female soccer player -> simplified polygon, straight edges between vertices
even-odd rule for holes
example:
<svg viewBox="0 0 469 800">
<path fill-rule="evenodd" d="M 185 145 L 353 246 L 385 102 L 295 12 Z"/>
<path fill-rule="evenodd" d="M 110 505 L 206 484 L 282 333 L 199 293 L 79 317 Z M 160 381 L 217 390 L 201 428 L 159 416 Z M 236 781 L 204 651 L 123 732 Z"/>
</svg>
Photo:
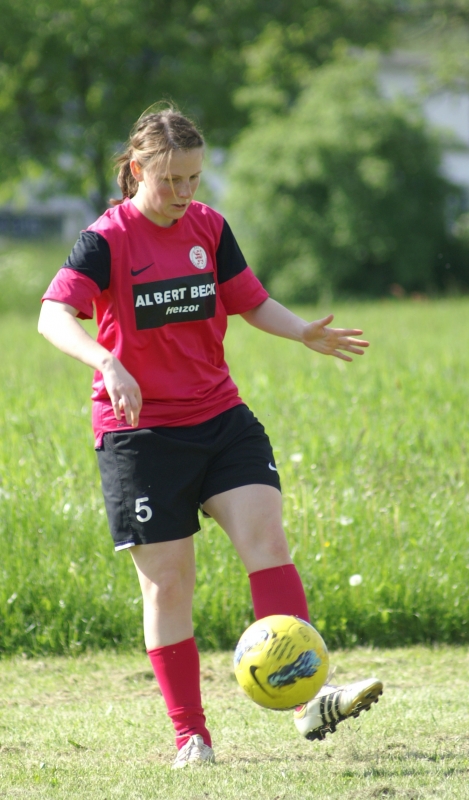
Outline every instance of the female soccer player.
<svg viewBox="0 0 469 800">
<path fill-rule="evenodd" d="M 193 633 L 191 609 L 195 582 L 194 535 L 199 529 L 198 510 L 214 518 L 228 535 L 248 572 L 256 618 L 282 613 L 310 620 L 302 582 L 291 558 L 282 524 L 280 483 L 270 442 L 261 424 L 241 400 L 224 359 L 223 343 L 228 315 L 241 314 L 248 323 L 266 332 L 302 343 L 310 349 L 351 362 L 349 354 L 362 355 L 369 343 L 359 338 L 362 330 L 329 328 L 333 315 L 309 324 L 270 298 L 247 264 L 228 225 L 220 214 L 194 199 L 203 165 L 204 140 L 192 122 L 171 107 L 142 116 L 132 131 L 125 151 L 118 159 L 118 182 L 124 196 L 83 233 L 44 295 L 38 330 L 56 347 L 93 368 L 93 427 L 107 513 L 116 550 L 130 549 L 143 595 L 145 645 L 175 730 L 178 753 L 173 767 L 214 762 L 214 753 L 201 702 L 198 653 Z M 382 692 L 381 681 L 370 679 L 342 687 L 325 686 L 318 697 L 294 713 L 297 727 L 306 737 L 322 739 L 340 721 L 369 708 Z M 76 318 L 92 318 L 95 305 L 98 325 L 97 341 L 88 335 Z"/>
</svg>

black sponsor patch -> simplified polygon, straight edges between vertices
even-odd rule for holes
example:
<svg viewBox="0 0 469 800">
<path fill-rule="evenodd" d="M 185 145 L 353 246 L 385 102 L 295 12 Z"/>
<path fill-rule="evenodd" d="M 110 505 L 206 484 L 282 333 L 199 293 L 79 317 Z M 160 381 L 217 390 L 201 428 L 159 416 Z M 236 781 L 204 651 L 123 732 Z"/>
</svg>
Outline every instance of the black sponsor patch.
<svg viewBox="0 0 469 800">
<path fill-rule="evenodd" d="M 206 319 L 214 317 L 216 305 L 216 286 L 213 273 L 201 275 L 193 275 L 153 282 L 133 285 L 133 293 L 136 324 L 137 329 L 141 330 L 160 327 L 168 323 L 172 323 Z"/>
</svg>

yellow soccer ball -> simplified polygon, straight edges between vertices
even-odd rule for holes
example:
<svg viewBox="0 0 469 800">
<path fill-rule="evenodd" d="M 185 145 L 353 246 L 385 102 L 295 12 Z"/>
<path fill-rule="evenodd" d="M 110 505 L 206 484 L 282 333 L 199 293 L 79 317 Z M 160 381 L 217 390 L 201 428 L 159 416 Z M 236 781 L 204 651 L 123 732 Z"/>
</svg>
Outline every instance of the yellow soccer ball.
<svg viewBox="0 0 469 800">
<path fill-rule="evenodd" d="M 281 710 L 290 709 L 306 703 L 316 695 L 326 681 L 329 668 L 329 658 L 326 646 L 321 636 L 312 625 L 295 616 L 283 615 L 273 615 L 256 621 L 244 632 L 239 641 L 234 654 L 234 670 L 238 683 L 252 700 L 261 706 L 271 709 Z"/>
</svg>

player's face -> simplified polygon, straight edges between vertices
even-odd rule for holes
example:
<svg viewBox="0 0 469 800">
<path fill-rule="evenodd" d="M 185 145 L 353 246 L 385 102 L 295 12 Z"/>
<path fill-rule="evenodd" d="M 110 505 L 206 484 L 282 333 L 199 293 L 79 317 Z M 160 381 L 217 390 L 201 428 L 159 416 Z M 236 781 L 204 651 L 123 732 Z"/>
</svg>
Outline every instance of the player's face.
<svg viewBox="0 0 469 800">
<path fill-rule="evenodd" d="M 172 151 L 167 173 L 161 173 L 150 170 L 141 170 L 135 161 L 131 161 L 132 173 L 139 183 L 138 191 L 133 200 L 138 209 L 148 218 L 156 224 L 165 227 L 171 226 L 174 222 L 183 217 L 199 185 L 203 159 L 203 147 L 189 150 Z"/>
</svg>

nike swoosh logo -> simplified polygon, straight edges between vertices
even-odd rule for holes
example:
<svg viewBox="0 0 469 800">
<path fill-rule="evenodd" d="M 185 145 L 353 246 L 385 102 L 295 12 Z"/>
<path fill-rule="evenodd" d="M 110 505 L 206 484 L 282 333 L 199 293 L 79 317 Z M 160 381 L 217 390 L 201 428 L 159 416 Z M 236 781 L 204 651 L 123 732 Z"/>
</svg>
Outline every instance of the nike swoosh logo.
<svg viewBox="0 0 469 800">
<path fill-rule="evenodd" d="M 152 266 L 154 262 L 152 262 L 152 263 L 142 268 L 137 270 L 131 269 L 130 271 L 132 276 L 138 276 L 138 275 Z"/>
<path fill-rule="evenodd" d="M 269 462 L 268 466 L 270 470 L 275 471 L 279 471 Z"/>
<path fill-rule="evenodd" d="M 259 681 L 257 677 L 256 673 L 259 668 L 258 666 L 251 665 L 250 668 L 250 672 L 253 679 L 261 690 L 263 692 L 269 696 L 269 695 L 265 688 Z"/>
</svg>

